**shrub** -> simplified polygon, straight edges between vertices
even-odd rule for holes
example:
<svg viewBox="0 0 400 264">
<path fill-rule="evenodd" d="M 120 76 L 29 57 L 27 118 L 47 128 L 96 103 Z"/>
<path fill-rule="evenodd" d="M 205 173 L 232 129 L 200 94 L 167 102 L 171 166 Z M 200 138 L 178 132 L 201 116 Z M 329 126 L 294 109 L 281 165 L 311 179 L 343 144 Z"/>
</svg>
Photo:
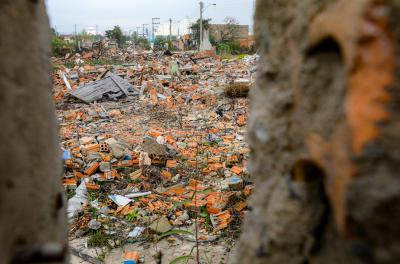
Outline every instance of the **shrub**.
<svg viewBox="0 0 400 264">
<path fill-rule="evenodd" d="M 233 54 L 235 55 L 240 54 L 242 49 L 241 48 L 239 43 L 235 42 L 225 42 L 217 45 L 217 52 L 220 54 Z"/>
</svg>

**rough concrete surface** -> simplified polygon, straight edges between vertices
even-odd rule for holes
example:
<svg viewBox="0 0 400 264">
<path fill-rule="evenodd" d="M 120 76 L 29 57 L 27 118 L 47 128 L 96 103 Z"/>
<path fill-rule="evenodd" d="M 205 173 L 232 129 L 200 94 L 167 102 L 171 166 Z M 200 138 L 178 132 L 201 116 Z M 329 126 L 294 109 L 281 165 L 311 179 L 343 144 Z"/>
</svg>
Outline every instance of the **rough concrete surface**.
<svg viewBox="0 0 400 264">
<path fill-rule="evenodd" d="M 86 238 L 76 239 L 70 242 L 71 247 L 86 255 L 97 259 L 100 254 L 105 253 L 105 263 L 108 264 L 122 263 L 125 252 L 138 252 L 140 256 L 140 260 L 147 264 L 157 263 L 154 257 L 158 251 L 162 251 L 162 263 L 169 263 L 178 257 L 190 254 L 195 244 L 194 242 L 183 241 L 178 239 L 172 242 L 170 242 L 165 239 L 153 244 L 151 247 L 138 243 L 125 245 L 124 247 L 111 250 L 104 250 L 97 248 L 86 248 L 85 244 L 87 240 Z M 226 251 L 227 247 L 220 243 L 217 245 L 210 243 L 199 245 L 201 263 L 228 263 L 229 259 L 230 253 Z M 88 263 L 74 255 L 71 260 L 71 264 L 75 264 Z M 189 263 L 197 263 L 193 259 L 186 262 Z M 192 253 L 192 256 L 196 257 L 195 248 Z"/>
<path fill-rule="evenodd" d="M 399 112 L 399 5 L 398 1 L 347 0 L 308 0 L 300 1 L 278 0 L 274 1 L 258 0 L 255 29 L 262 57 L 259 66 L 257 86 L 252 92 L 252 111 L 249 121 L 249 133 L 252 150 L 251 174 L 255 177 L 256 189 L 252 199 L 252 210 L 247 217 L 235 263 L 397 263 L 400 258 L 400 227 L 396 224 L 400 219 L 400 184 L 397 169 L 400 163 Z M 64 201 L 60 183 L 60 162 L 57 150 L 57 133 L 50 95 L 49 30 L 43 0 L 5 0 L 0 2 L 0 36 L 0 64 L 0 137 L 2 141 L 0 152 L 0 246 L 1 263 L 66 263 L 66 248 Z M 224 249 L 209 244 L 205 248 L 204 263 L 227 262 Z M 176 242 L 176 250 L 165 256 L 166 262 L 192 248 L 190 243 Z M 139 251 L 148 264 L 155 250 L 128 245 L 126 249 Z M 105 263 L 119 263 L 122 251 L 117 249 L 109 254 Z M 158 245 L 160 249 L 171 248 L 164 239 Z"/>
<path fill-rule="evenodd" d="M 396 263 L 400 258 L 400 235 L 397 223 L 400 218 L 398 202 L 400 197 L 400 183 L 395 169 L 400 163 L 398 129 L 400 125 L 399 118 L 398 62 L 399 18 L 398 1 L 372 1 L 364 0 L 350 1 L 334 0 L 276 1 L 258 0 L 255 18 L 255 31 L 261 56 L 256 88 L 251 91 L 251 113 L 249 119 L 249 133 L 251 149 L 251 173 L 254 178 L 256 188 L 251 200 L 252 211 L 247 215 L 235 263 Z"/>
<path fill-rule="evenodd" d="M 90 264 L 90 262 L 88 262 L 76 256 L 72 255 L 70 259 L 70 264 Z"/>
<path fill-rule="evenodd" d="M 1 144 L 0 153 L 0 263 L 66 263 L 67 248 L 64 196 L 61 184 L 61 162 L 58 150 L 58 139 L 53 106 L 51 102 L 50 58 L 50 31 L 43 1 L 26 0 L 0 1 L 0 123 L 2 127 L 0 131 Z"/>
</svg>

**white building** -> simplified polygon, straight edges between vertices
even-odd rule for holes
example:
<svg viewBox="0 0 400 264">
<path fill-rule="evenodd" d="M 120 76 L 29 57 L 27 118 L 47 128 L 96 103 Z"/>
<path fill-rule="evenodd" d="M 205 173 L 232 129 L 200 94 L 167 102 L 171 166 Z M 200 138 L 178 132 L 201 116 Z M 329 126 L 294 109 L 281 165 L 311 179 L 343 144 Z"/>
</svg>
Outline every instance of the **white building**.
<svg viewBox="0 0 400 264">
<path fill-rule="evenodd" d="M 97 35 L 97 31 L 96 27 L 88 27 L 86 28 L 85 29 L 86 33 L 89 35 Z"/>
<path fill-rule="evenodd" d="M 178 21 L 172 21 L 171 26 L 171 35 L 176 36 L 181 36 L 192 33 L 191 32 L 190 27 L 195 21 L 194 19 L 186 18 L 185 19 Z M 169 36 L 170 32 L 170 24 L 169 22 L 167 23 L 163 23 L 158 26 L 155 30 L 155 35 L 158 36 Z"/>
</svg>

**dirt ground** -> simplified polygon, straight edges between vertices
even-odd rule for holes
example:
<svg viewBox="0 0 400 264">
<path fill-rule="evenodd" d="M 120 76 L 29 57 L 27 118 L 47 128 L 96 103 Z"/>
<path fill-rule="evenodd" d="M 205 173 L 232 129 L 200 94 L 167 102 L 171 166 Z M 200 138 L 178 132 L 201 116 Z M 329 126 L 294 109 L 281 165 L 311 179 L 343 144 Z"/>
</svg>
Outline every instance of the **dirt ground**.
<svg viewBox="0 0 400 264">
<path fill-rule="evenodd" d="M 190 242 L 179 240 L 172 242 L 165 240 L 160 241 L 160 242 L 149 245 L 150 244 L 145 245 L 129 244 L 123 247 L 114 249 L 107 253 L 104 260 L 104 263 L 109 264 L 121 263 L 124 258 L 125 251 L 134 252 L 140 252 L 140 260 L 144 263 L 159 263 L 155 257 L 158 252 L 162 252 L 162 263 L 169 263 L 173 260 L 179 257 L 184 256 L 189 254 L 195 246 L 195 242 Z M 203 244 L 199 245 L 200 257 L 200 263 L 228 263 L 231 253 L 230 246 L 224 244 L 224 243 L 219 242 L 215 244 Z M 93 248 L 89 249 L 85 247 L 86 239 L 79 239 L 70 241 L 70 247 L 77 249 L 81 252 L 96 259 L 104 252 L 99 248 Z M 82 258 L 72 255 L 71 264 L 92 263 L 86 261 Z M 189 259 L 186 263 L 196 263 L 195 259 Z"/>
</svg>

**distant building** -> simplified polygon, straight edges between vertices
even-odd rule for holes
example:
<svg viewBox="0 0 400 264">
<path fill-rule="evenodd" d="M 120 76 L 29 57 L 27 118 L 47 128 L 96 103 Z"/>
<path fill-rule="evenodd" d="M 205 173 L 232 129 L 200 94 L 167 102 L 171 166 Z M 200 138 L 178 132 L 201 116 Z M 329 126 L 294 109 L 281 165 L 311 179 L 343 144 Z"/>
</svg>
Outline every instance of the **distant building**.
<svg viewBox="0 0 400 264">
<path fill-rule="evenodd" d="M 96 27 L 87 27 L 86 29 L 85 27 L 85 32 L 89 35 L 97 35 L 97 31 Z"/>
<path fill-rule="evenodd" d="M 59 37 L 65 41 L 63 42 L 69 43 L 67 44 L 71 44 L 75 42 L 75 37 L 72 35 L 60 35 Z"/>
<path fill-rule="evenodd" d="M 173 21 L 171 24 L 171 35 L 176 36 L 183 36 L 191 33 L 190 26 L 195 22 L 194 20 L 189 18 L 185 18 L 185 19 L 178 21 Z M 168 22 L 169 23 L 164 23 L 159 25 L 155 30 L 155 36 L 169 36 L 170 32 L 170 23 Z"/>
<path fill-rule="evenodd" d="M 247 39 L 240 40 L 239 42 L 241 47 L 246 48 L 251 48 L 255 43 L 255 39 L 254 35 L 250 35 Z"/>
<path fill-rule="evenodd" d="M 215 41 L 220 42 L 228 35 L 230 35 L 230 31 L 231 31 L 235 34 L 232 35 L 233 40 L 238 42 L 249 39 L 249 26 L 247 25 L 239 25 L 217 24 L 210 24 L 209 30 L 210 34 L 210 37 L 214 39 Z"/>
</svg>

